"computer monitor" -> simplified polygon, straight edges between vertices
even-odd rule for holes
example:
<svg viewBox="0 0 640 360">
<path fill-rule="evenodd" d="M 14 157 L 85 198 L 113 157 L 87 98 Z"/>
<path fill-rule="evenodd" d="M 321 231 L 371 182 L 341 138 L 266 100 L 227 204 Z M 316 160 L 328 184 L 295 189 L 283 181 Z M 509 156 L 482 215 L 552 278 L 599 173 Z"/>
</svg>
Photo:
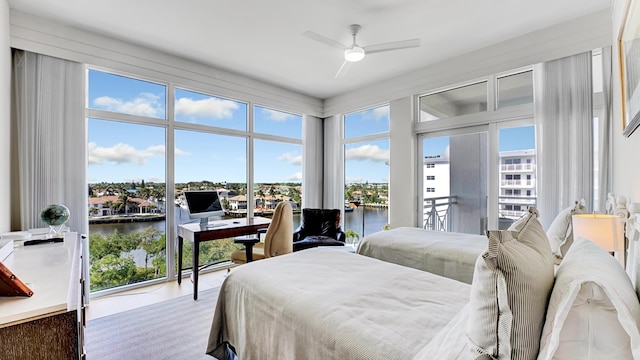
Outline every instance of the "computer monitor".
<svg viewBox="0 0 640 360">
<path fill-rule="evenodd" d="M 200 219 L 200 223 L 201 227 L 206 227 L 210 217 L 221 217 L 225 215 L 225 213 L 222 207 L 217 191 L 213 190 L 203 190 L 201 191 L 185 191 L 184 195 L 189 211 L 189 217 L 192 219 Z"/>
</svg>

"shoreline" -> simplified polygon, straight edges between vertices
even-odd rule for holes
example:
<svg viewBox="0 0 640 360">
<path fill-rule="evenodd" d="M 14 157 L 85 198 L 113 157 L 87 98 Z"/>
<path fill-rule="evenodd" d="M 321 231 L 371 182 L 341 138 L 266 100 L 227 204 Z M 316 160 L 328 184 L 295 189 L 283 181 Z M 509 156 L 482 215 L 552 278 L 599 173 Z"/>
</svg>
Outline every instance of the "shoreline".
<svg viewBox="0 0 640 360">
<path fill-rule="evenodd" d="M 142 222 L 161 221 L 166 219 L 166 214 L 160 214 L 158 215 L 148 215 L 138 216 L 134 215 L 118 216 L 112 216 L 96 218 L 89 218 L 89 225 L 96 224 L 122 223 Z"/>
</svg>

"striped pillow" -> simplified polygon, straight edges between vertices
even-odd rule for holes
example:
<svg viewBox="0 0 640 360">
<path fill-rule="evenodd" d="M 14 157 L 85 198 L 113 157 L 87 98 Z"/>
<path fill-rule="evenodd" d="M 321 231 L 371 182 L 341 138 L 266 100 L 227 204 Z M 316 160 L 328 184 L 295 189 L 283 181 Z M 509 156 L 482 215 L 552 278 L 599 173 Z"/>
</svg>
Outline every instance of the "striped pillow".
<svg viewBox="0 0 640 360">
<path fill-rule="evenodd" d="M 554 263 L 549 243 L 543 228 L 537 219 L 538 211 L 531 207 L 526 217 L 515 230 L 497 231 L 488 231 L 488 249 L 477 258 L 469 305 L 470 309 L 467 330 L 469 345 L 475 359 L 535 359 L 538 353 L 547 304 L 554 280 Z"/>
</svg>

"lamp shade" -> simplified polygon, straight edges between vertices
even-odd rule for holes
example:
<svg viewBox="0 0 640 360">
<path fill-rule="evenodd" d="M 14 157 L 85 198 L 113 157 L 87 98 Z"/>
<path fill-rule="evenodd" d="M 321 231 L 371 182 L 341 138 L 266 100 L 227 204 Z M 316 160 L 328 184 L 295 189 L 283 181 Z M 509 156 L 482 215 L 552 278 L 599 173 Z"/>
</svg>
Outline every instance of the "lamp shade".
<svg viewBox="0 0 640 360">
<path fill-rule="evenodd" d="M 597 244 L 607 251 L 614 252 L 622 250 L 624 246 L 624 238 L 621 219 L 617 216 L 613 215 L 595 214 L 579 214 L 572 217 L 573 234 L 574 238 L 582 238 L 587 239 Z"/>
</svg>

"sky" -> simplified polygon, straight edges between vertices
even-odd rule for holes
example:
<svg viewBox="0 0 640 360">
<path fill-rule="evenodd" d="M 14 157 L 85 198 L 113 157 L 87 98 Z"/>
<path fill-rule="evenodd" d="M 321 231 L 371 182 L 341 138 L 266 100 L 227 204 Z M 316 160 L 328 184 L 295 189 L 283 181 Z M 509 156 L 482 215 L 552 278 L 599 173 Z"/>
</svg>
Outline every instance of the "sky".
<svg viewBox="0 0 640 360">
<path fill-rule="evenodd" d="M 88 179 L 89 183 L 102 182 L 166 182 L 166 127 L 162 126 L 167 122 L 167 91 L 164 85 L 89 70 L 88 108 L 160 119 L 158 126 L 144 125 L 90 118 L 88 129 Z M 194 124 L 219 127 L 228 130 L 247 131 L 247 103 L 202 94 L 184 89 L 175 88 L 175 183 L 206 180 L 217 182 L 246 182 L 247 170 L 247 137 L 223 135 L 180 128 L 181 124 Z M 257 139 L 254 143 L 254 176 L 256 182 L 300 182 L 302 178 L 302 145 L 295 143 L 277 142 Z M 346 165 L 345 172 L 347 182 L 388 182 L 389 141 L 385 139 L 381 141 L 370 141 L 345 144 Z M 298 143 L 302 137 L 302 116 L 257 106 L 254 106 L 254 132 L 287 137 Z M 389 130 L 389 117 L 388 106 L 382 107 L 350 114 L 345 117 L 345 136 L 347 140 L 361 136 L 385 132 Z M 154 125 L 154 120 L 146 123 Z"/>
<path fill-rule="evenodd" d="M 500 152 L 505 151 L 535 149 L 535 128 L 532 124 L 531 126 L 516 127 L 510 128 L 503 128 L 499 130 L 498 141 L 498 148 Z M 449 145 L 449 138 L 447 135 L 442 137 L 428 138 L 423 141 L 423 156 L 429 156 L 444 155 L 447 153 Z"/>
</svg>

